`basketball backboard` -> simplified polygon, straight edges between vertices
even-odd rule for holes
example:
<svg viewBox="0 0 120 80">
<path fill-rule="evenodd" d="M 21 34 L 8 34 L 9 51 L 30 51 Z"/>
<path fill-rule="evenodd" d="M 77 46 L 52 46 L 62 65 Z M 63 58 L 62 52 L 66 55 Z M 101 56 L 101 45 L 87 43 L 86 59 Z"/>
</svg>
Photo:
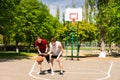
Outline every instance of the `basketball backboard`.
<svg viewBox="0 0 120 80">
<path fill-rule="evenodd" d="M 82 8 L 67 8 L 65 14 L 65 21 L 74 21 L 72 20 L 77 21 L 82 21 Z"/>
</svg>

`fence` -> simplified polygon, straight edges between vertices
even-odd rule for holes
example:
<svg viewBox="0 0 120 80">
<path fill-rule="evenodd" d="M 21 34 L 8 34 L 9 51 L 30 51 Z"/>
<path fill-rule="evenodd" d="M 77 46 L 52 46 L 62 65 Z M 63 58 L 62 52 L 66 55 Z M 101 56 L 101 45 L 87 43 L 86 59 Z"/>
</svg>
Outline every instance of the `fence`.
<svg viewBox="0 0 120 80">
<path fill-rule="evenodd" d="M 97 42 L 90 42 L 92 43 L 88 42 L 83 42 L 85 43 L 81 43 L 80 48 L 80 50 L 100 50 L 100 44 Z M 37 51 L 34 45 L 32 45 L 29 47 L 30 46 L 19 45 L 18 47 L 20 52 L 37 52 Z M 16 51 L 16 46 L 14 45 L 9 45 L 5 47 L 5 45 L 4 44 L 0 44 L 0 51 Z M 108 45 L 106 45 L 106 52 L 107 50 L 110 55 L 111 55 L 115 53 L 120 54 L 120 45 L 116 48 L 118 49 L 111 49 L 113 48 L 109 49 Z M 73 50 L 76 50 L 77 52 L 77 47 L 79 43 L 75 42 L 74 42 L 73 46 Z M 66 46 L 65 42 L 62 42 L 62 43 L 64 50 L 66 50 Z M 71 50 L 71 43 L 68 43 L 68 50 Z"/>
<path fill-rule="evenodd" d="M 20 52 L 37 52 L 36 48 L 34 47 L 36 46 L 30 45 L 32 46 L 27 46 L 19 45 L 18 48 Z M 4 45 L 0 45 L 0 51 L 16 51 L 16 46 L 14 45 L 10 45 L 6 46 Z"/>
</svg>

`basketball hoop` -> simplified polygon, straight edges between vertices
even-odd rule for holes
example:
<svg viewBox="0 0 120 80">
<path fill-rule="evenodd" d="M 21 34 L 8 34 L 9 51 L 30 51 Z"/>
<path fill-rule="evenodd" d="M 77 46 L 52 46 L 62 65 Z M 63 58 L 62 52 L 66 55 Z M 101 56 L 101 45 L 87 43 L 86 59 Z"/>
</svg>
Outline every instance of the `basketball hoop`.
<svg viewBox="0 0 120 80">
<path fill-rule="evenodd" d="M 69 18 L 70 16 L 70 19 L 72 22 L 73 25 L 77 19 L 78 21 L 78 13 L 70 13 Z"/>
<path fill-rule="evenodd" d="M 75 23 L 75 19 L 73 18 L 72 20 L 72 24 L 74 24 Z"/>
<path fill-rule="evenodd" d="M 82 21 L 82 8 L 67 8 L 65 14 L 65 21 L 74 21 L 72 22 L 78 21 Z"/>
<path fill-rule="evenodd" d="M 78 20 L 78 13 L 70 13 L 69 16 L 71 21 L 74 21 Z"/>
</svg>

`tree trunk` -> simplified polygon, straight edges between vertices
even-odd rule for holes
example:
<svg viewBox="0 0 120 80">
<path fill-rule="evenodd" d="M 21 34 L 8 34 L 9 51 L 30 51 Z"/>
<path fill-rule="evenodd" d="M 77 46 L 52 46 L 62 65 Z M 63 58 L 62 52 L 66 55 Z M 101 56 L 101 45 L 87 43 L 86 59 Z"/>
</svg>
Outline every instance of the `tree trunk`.
<svg viewBox="0 0 120 80">
<path fill-rule="evenodd" d="M 16 53 L 19 53 L 19 50 L 18 45 L 19 41 L 17 39 L 16 42 Z"/>
<path fill-rule="evenodd" d="M 104 30 L 101 30 L 100 34 L 101 44 L 101 51 L 105 51 L 105 34 Z"/>
<path fill-rule="evenodd" d="M 30 51 L 31 42 L 28 46 L 27 51 L 27 52 L 31 52 Z"/>
<path fill-rule="evenodd" d="M 3 39 L 4 47 L 4 51 L 8 50 L 5 48 L 7 48 L 7 44 L 6 37 L 7 36 L 3 35 Z"/>
<path fill-rule="evenodd" d="M 101 46 L 100 44 L 101 50 L 101 51 L 99 55 L 100 58 L 105 58 L 106 57 L 105 46 L 105 30 L 100 26 L 99 25 L 100 34 Z"/>
</svg>

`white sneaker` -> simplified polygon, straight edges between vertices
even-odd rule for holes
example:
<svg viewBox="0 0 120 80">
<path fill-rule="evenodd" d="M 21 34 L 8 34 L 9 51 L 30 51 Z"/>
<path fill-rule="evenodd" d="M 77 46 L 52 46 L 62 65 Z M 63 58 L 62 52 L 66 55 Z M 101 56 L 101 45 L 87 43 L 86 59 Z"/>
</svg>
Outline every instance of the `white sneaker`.
<svg viewBox="0 0 120 80">
<path fill-rule="evenodd" d="M 54 71 L 51 71 L 51 75 L 53 76 L 54 75 Z"/>
<path fill-rule="evenodd" d="M 38 75 L 45 75 L 45 72 L 41 71 L 42 72 L 37 72 Z"/>
<path fill-rule="evenodd" d="M 41 73 L 39 72 L 35 73 L 37 74 Z"/>
</svg>

